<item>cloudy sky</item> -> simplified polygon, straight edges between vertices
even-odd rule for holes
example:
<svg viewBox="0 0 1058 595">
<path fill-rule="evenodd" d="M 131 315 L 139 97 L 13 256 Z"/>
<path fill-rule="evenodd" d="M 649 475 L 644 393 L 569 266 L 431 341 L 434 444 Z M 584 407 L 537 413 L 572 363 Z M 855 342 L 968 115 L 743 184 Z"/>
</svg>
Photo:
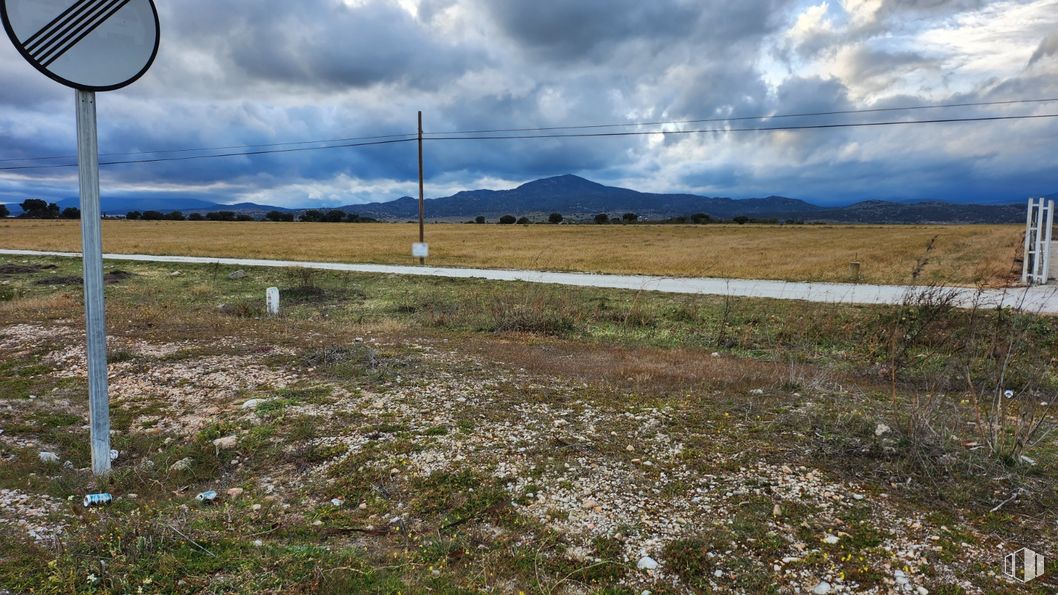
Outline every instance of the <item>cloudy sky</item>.
<svg viewBox="0 0 1058 595">
<path fill-rule="evenodd" d="M 161 51 L 153 70 L 133 87 L 99 96 L 101 152 L 110 153 L 306 141 L 415 132 L 416 110 L 424 110 L 427 132 L 722 118 L 917 105 L 1058 97 L 1058 0 L 993 1 L 985 0 L 475 0 L 158 0 L 163 31 Z M 468 188 L 507 188 L 538 177 L 569 173 L 641 190 L 741 197 L 781 194 L 828 204 L 870 199 L 937 199 L 996 202 L 1058 192 L 1058 120 L 1017 121 L 783 132 L 717 132 L 689 135 L 495 141 L 431 141 L 426 146 L 428 196 L 442 196 Z M 412 144 L 105 167 L 104 194 L 256 202 L 284 206 L 335 205 L 386 200 L 417 193 L 416 149 Z M 4 41 L 0 51 L 0 159 L 69 155 L 74 147 L 73 93 L 38 74 Z M 671 130 L 944 117 L 1058 113 L 1056 102 L 981 108 L 665 126 Z M 71 169 L 0 171 L 0 201 L 15 202 L 34 195 L 52 199 L 76 196 L 76 171 Z M 0 167 L 26 164 L 5 160 Z"/>
</svg>

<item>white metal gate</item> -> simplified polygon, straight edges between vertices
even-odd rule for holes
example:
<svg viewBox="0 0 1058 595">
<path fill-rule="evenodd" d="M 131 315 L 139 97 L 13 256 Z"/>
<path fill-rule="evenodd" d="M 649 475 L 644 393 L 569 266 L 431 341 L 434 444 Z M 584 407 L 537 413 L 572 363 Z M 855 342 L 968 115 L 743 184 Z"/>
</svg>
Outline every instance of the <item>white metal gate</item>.
<svg viewBox="0 0 1058 595">
<path fill-rule="evenodd" d="M 1036 199 L 1030 198 L 1028 205 L 1023 267 L 1022 282 L 1028 284 L 1046 284 L 1050 277 L 1050 255 L 1052 244 L 1052 234 L 1054 215 L 1054 201 L 1042 198 Z"/>
</svg>

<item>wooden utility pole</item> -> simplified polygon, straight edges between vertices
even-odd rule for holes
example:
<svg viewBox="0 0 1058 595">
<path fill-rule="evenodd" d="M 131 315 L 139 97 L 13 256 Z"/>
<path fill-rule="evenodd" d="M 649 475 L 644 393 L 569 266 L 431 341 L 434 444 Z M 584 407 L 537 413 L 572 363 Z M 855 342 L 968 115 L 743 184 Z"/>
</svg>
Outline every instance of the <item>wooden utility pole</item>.
<svg viewBox="0 0 1058 595">
<path fill-rule="evenodd" d="M 425 214 L 424 201 L 424 176 L 423 153 L 423 120 L 422 111 L 418 111 L 418 151 L 419 173 L 419 243 L 424 245 L 425 241 L 424 214 Z M 420 264 L 425 265 L 425 258 L 420 257 Z"/>
</svg>

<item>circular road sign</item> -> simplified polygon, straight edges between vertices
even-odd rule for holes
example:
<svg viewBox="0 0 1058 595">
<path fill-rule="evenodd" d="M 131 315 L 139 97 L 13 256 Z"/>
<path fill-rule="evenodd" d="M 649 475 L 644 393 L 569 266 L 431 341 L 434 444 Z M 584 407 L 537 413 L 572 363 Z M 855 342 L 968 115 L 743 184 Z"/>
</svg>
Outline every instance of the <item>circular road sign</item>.
<svg viewBox="0 0 1058 595">
<path fill-rule="evenodd" d="M 150 68 L 158 52 L 160 32 L 157 10 L 153 0 L 0 0 L 0 17 L 8 34 L 23 57 L 44 74 L 61 84 L 85 91 L 108 91 L 124 87 L 139 79 Z"/>
</svg>

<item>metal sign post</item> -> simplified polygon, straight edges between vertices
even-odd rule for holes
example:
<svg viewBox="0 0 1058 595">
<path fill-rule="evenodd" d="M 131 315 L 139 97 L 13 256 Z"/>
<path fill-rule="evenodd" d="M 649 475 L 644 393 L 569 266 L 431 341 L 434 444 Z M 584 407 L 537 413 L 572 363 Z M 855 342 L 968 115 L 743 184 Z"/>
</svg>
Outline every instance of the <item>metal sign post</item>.
<svg viewBox="0 0 1058 595">
<path fill-rule="evenodd" d="M 95 92 L 75 90 L 80 194 L 85 312 L 86 323 L 92 468 L 95 475 L 104 475 L 110 472 L 110 428 L 103 271 L 98 159 L 98 145 L 95 97 Z"/>
<path fill-rule="evenodd" d="M 109 398 L 108 390 L 97 122 L 96 117 L 96 92 L 120 89 L 134 82 L 144 75 L 153 63 L 159 49 L 160 29 L 157 10 L 152 0 L 0 0 L 0 14 L 5 30 L 19 52 L 32 66 L 51 79 L 75 90 L 82 240 L 92 467 L 95 475 L 107 475 L 111 469 Z"/>
</svg>

